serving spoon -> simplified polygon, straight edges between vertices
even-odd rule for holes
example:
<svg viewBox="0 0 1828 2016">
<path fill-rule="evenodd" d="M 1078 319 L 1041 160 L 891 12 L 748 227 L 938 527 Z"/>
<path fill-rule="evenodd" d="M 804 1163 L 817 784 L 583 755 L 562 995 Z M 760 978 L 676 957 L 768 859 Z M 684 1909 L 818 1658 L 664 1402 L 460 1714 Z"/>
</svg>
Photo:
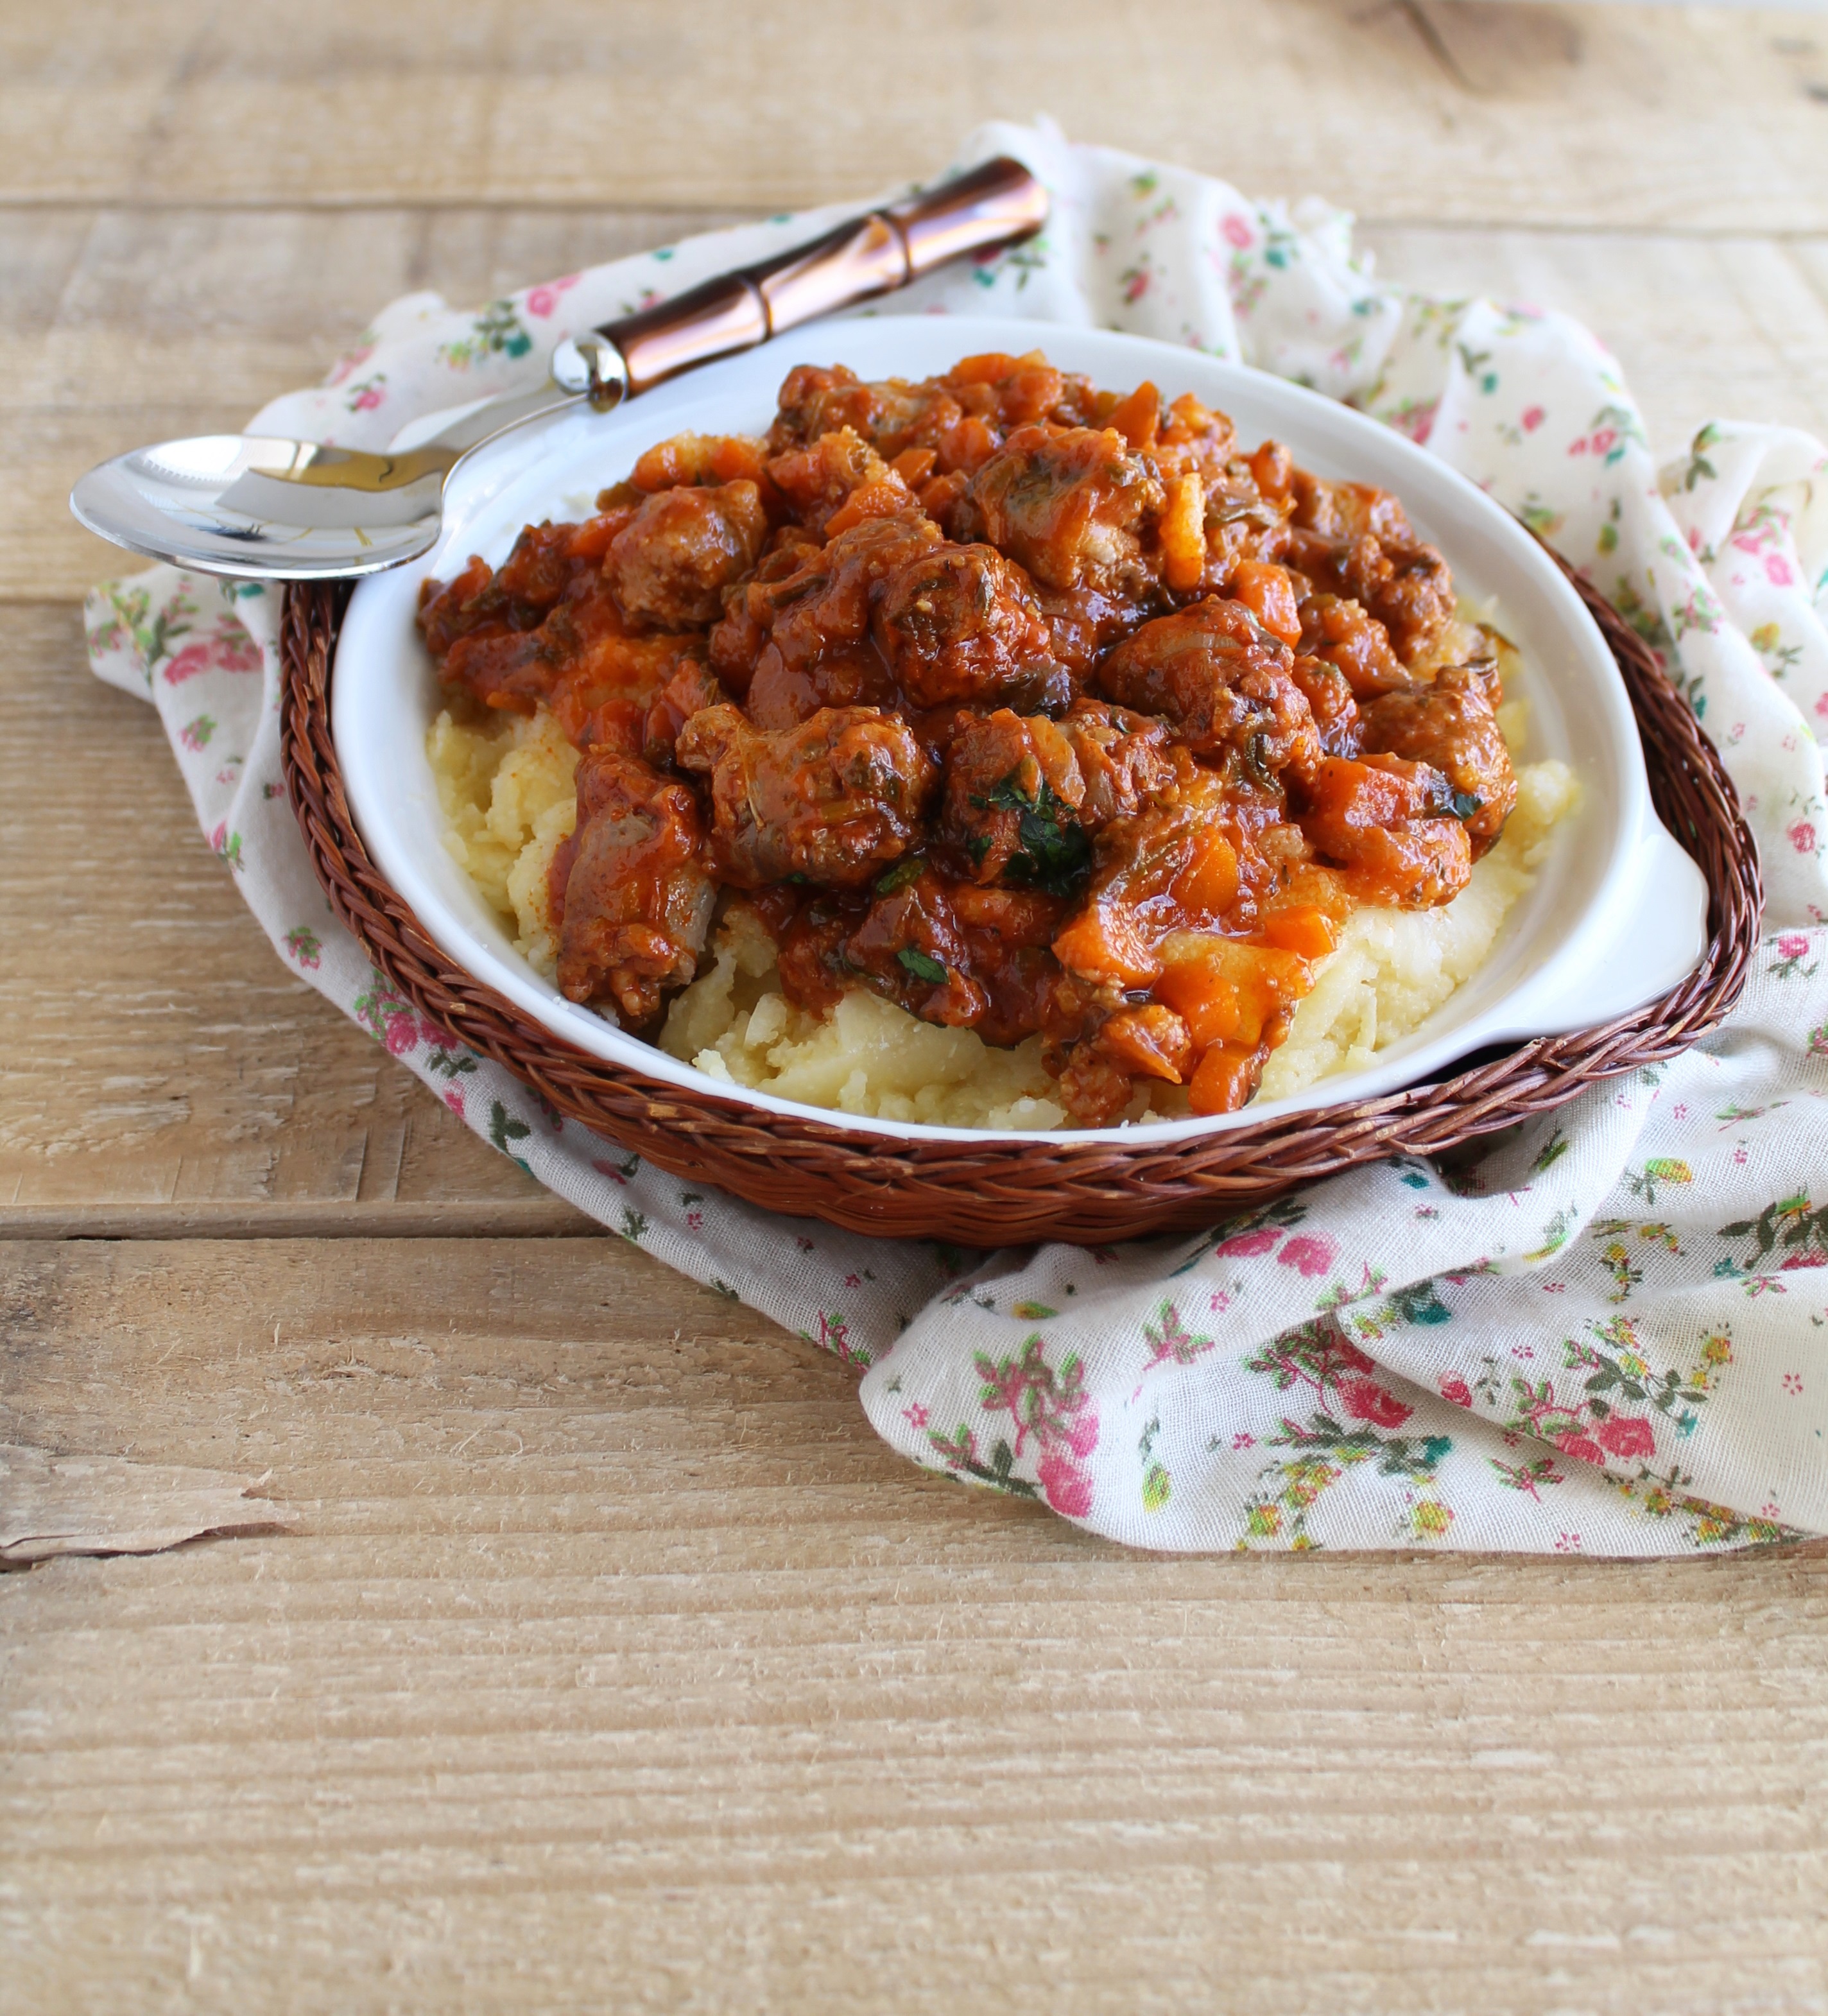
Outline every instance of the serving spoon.
<svg viewBox="0 0 1828 2016">
<path fill-rule="evenodd" d="M 917 196 L 845 221 L 812 241 L 703 283 L 671 301 L 562 341 L 555 350 L 549 383 L 532 393 L 475 402 L 404 430 L 386 451 L 374 452 L 275 437 L 226 434 L 182 438 L 136 450 L 98 465 L 74 486 L 70 506 L 80 523 L 113 543 L 188 569 L 252 579 L 303 580 L 362 577 L 405 563 L 431 549 L 441 532 L 442 491 L 452 473 L 469 453 L 507 431 L 585 403 L 603 412 L 694 366 L 750 348 L 786 329 L 904 286 L 943 263 L 1027 239 L 1047 219 L 1047 192 L 1020 161 L 1001 157 Z"/>
</svg>

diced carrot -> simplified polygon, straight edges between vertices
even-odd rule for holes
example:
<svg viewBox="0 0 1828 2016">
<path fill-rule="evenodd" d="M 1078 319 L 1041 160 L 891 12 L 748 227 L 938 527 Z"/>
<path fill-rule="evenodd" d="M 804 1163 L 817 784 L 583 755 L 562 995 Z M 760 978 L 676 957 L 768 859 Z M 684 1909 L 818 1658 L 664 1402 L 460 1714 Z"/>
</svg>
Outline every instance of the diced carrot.
<svg viewBox="0 0 1828 2016">
<path fill-rule="evenodd" d="M 1240 1036 L 1243 1020 L 1239 990 L 1233 982 L 1208 966 L 1189 963 L 1166 968 L 1153 988 L 1157 998 L 1180 1016 L 1196 1049 Z"/>
<path fill-rule="evenodd" d="M 628 524 L 635 513 L 631 507 L 605 511 L 577 525 L 567 546 L 567 556 L 576 559 L 601 560 L 616 535 Z"/>
<path fill-rule="evenodd" d="M 1259 1071 L 1259 1053 L 1255 1049 L 1218 1042 L 1204 1051 L 1189 1087 L 1189 1103 L 1194 1114 L 1211 1115 L 1236 1111 L 1246 1103 L 1255 1087 Z"/>
<path fill-rule="evenodd" d="M 1099 1031 L 1099 1047 L 1134 1075 L 1153 1077 L 1172 1084 L 1182 1083 L 1193 1063 L 1194 1046 L 1182 1019 L 1164 1006 L 1151 1003 L 1137 1008 L 1121 1010 L 1107 1019 Z"/>
<path fill-rule="evenodd" d="M 886 478 L 877 478 L 858 486 L 826 523 L 827 537 L 834 537 L 869 518 L 889 517 L 909 509 L 914 502 L 905 484 L 891 472 Z"/>
<path fill-rule="evenodd" d="M 651 446 L 639 458 L 631 473 L 631 480 L 642 491 L 653 492 L 688 484 L 694 480 L 697 467 L 693 455 L 697 437 L 683 435 Z"/>
<path fill-rule="evenodd" d="M 1193 393 L 1184 393 L 1171 403 L 1170 410 L 1178 424 L 1189 437 L 1197 437 L 1204 434 L 1215 424 L 1215 415 Z"/>
<path fill-rule="evenodd" d="M 962 472 L 955 471 L 948 474 L 933 477 L 919 486 L 917 495 L 922 509 L 937 523 L 970 487 L 970 478 Z"/>
<path fill-rule="evenodd" d="M 1125 988 L 1148 986 L 1161 972 L 1161 966 L 1126 915 L 1109 906 L 1093 905 L 1069 924 L 1053 941 L 1054 955 L 1069 971 L 1095 981 L 1111 981 Z"/>
<path fill-rule="evenodd" d="M 1042 419 L 1059 402 L 1065 391 L 1065 378 L 1039 353 L 1033 353 L 1019 360 L 1015 372 L 999 388 L 999 405 L 1006 424 L 1016 426 Z"/>
<path fill-rule="evenodd" d="M 1292 486 L 1294 468 L 1292 456 L 1286 446 L 1272 440 L 1265 440 L 1247 459 L 1260 493 L 1268 499 L 1279 499 L 1287 495 Z"/>
<path fill-rule="evenodd" d="M 1236 902 L 1240 883 L 1237 857 L 1226 834 L 1216 829 L 1209 829 L 1196 838 L 1194 855 L 1172 884 L 1172 895 L 1180 909 L 1202 922 L 1214 922 Z"/>
<path fill-rule="evenodd" d="M 1160 420 L 1160 398 L 1153 383 L 1146 380 L 1111 409 L 1107 424 L 1123 435 L 1132 450 L 1145 452 L 1154 445 Z"/>
<path fill-rule="evenodd" d="M 1305 996 L 1312 985 L 1308 963 L 1291 951 L 1199 932 L 1182 931 L 1172 934 L 1162 945 L 1163 975 L 1153 989 L 1157 997 L 1182 1014 L 1197 1042 L 1225 1039 L 1253 1047 L 1262 1040 L 1265 1028 L 1285 1007 Z"/>
<path fill-rule="evenodd" d="M 709 458 L 710 471 L 721 484 L 741 480 L 761 481 L 765 472 L 764 444 L 744 437 L 720 437 L 711 441 Z"/>
<path fill-rule="evenodd" d="M 947 382 L 956 387 L 975 383 L 999 384 L 1017 369 L 1019 360 L 1006 353 L 991 352 L 977 355 L 961 360 L 945 376 Z"/>
<path fill-rule="evenodd" d="M 1264 628 L 1291 646 L 1299 643 L 1302 632 L 1298 604 L 1287 570 L 1275 563 L 1247 560 L 1240 562 L 1232 572 L 1230 589 L 1232 597 L 1248 607 Z"/>
<path fill-rule="evenodd" d="M 1261 918 L 1260 932 L 1271 945 L 1297 953 L 1307 959 L 1319 959 L 1333 952 L 1337 941 L 1332 922 L 1323 911 L 1313 907 L 1298 907 L 1270 912 Z"/>
<path fill-rule="evenodd" d="M 940 462 L 943 473 L 957 470 L 973 475 L 996 448 L 996 437 L 986 421 L 980 416 L 968 414 L 945 430 L 939 445 Z"/>
<path fill-rule="evenodd" d="M 1204 491 L 1201 475 L 1195 470 L 1175 477 L 1167 486 L 1167 503 L 1158 524 L 1166 581 L 1171 589 L 1183 593 L 1196 587 L 1206 566 L 1207 552 L 1204 526 Z"/>
<path fill-rule="evenodd" d="M 917 489 L 933 473 L 937 460 L 937 452 L 932 447 L 912 447 L 904 450 L 892 459 L 889 467 L 911 488 Z"/>
</svg>

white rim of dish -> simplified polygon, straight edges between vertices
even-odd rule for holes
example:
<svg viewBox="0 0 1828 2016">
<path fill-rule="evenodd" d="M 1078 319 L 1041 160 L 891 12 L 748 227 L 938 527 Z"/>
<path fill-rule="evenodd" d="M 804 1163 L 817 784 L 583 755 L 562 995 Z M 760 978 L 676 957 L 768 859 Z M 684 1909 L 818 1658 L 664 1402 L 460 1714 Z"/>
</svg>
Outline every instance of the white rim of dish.
<svg viewBox="0 0 1828 2016">
<path fill-rule="evenodd" d="M 423 560 L 364 581 L 353 596 L 337 642 L 331 726 L 352 814 L 376 863 L 446 956 L 558 1035 L 599 1058 L 700 1096 L 884 1140 L 1170 1146 L 1293 1114 L 1373 1099 L 1429 1078 L 1478 1048 L 1602 1024 L 1668 990 L 1705 950 L 1705 882 L 1653 812 L 1635 720 L 1616 664 L 1590 614 L 1553 560 L 1505 509 L 1442 462 L 1374 420 L 1290 381 L 1150 339 L 1063 325 L 977 317 L 865 315 L 815 325 L 664 386 L 605 417 L 574 412 L 486 448 L 463 466 L 446 493 L 444 535 Z M 525 961 L 447 849 L 424 736 L 437 707 L 435 677 L 412 620 L 419 583 L 479 551 L 498 564 L 523 522 L 581 510 L 646 446 L 681 431 L 758 431 L 767 424 L 780 379 L 793 363 L 846 362 L 865 376 L 925 375 L 977 351 L 1041 348 L 1057 364 L 1121 389 L 1150 376 L 1170 396 L 1190 390 L 1238 418 L 1242 439 L 1273 431 L 1306 466 L 1394 489 L 1423 537 L 1442 548 L 1459 584 L 1489 596 L 1494 572 L 1508 578 L 1502 613 L 1523 642 L 1535 754 L 1560 755 L 1577 770 L 1584 801 L 1557 830 L 1534 887 L 1514 903 L 1488 957 L 1438 1009 L 1366 1069 L 1322 1078 L 1293 1097 L 1222 1115 L 1091 1129 L 973 1129 L 887 1120 L 795 1101 L 710 1077 L 563 997 Z M 1556 943 L 1541 947 L 1556 894 L 1583 880 L 1589 893 Z M 1550 640 L 1575 669 L 1558 678 L 1546 661 Z M 1577 748 L 1564 701 L 1589 714 Z M 589 481 L 565 484 L 560 470 L 586 463 Z"/>
</svg>

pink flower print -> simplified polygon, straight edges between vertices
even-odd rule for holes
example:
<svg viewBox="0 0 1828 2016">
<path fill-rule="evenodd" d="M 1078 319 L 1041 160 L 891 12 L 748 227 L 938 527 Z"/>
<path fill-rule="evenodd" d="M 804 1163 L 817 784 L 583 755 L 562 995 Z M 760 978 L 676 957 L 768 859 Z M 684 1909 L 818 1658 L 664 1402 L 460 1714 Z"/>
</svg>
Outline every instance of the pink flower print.
<svg viewBox="0 0 1828 2016">
<path fill-rule="evenodd" d="M 1825 690 L 1815 703 L 1813 711 L 1825 718 L 1828 718 L 1828 690 Z"/>
<path fill-rule="evenodd" d="M 365 344 L 359 347 L 339 359 L 325 382 L 326 387 L 333 388 L 340 385 L 373 354 L 372 344 Z"/>
<path fill-rule="evenodd" d="M 1808 855 L 1815 852 L 1817 837 L 1815 830 L 1812 823 L 1805 819 L 1799 819 L 1786 829 L 1786 836 L 1799 854 Z"/>
<path fill-rule="evenodd" d="M 164 676 L 167 684 L 176 685 L 207 669 L 211 663 L 212 644 L 209 640 L 192 643 L 175 655 L 165 668 Z"/>
<path fill-rule="evenodd" d="M 1132 268 L 1125 277 L 1122 298 L 1126 304 L 1134 304 L 1146 295 L 1150 283 L 1150 275 L 1146 268 Z"/>
<path fill-rule="evenodd" d="M 465 1118 L 464 1097 L 462 1090 L 453 1086 L 444 1093 L 444 1098 L 448 1107 L 461 1120 Z"/>
<path fill-rule="evenodd" d="M 1582 1538 L 1578 1533 L 1562 1532 L 1559 1534 L 1554 1544 L 1556 1551 L 1564 1553 L 1578 1553 L 1582 1548 Z"/>
<path fill-rule="evenodd" d="M 1801 1375 L 1794 1373 L 1786 1373 L 1782 1378 L 1782 1386 L 1784 1391 L 1793 1397 L 1800 1395 L 1803 1390 L 1803 1383 Z"/>
<path fill-rule="evenodd" d="M 1100 1428 L 1096 1414 L 1088 1410 L 1082 1410 L 1065 1423 L 1063 1433 L 1074 1456 L 1081 1458 L 1089 1456 L 1096 1447 Z"/>
<path fill-rule="evenodd" d="M 1791 934 L 1781 936 L 1776 940 L 1776 949 L 1780 957 L 1787 959 L 1800 959 L 1806 955 L 1810 948 L 1807 938 L 1800 934 Z"/>
<path fill-rule="evenodd" d="M 179 740 L 185 748 L 193 752 L 200 752 L 207 746 L 217 725 L 207 714 L 203 714 L 183 726 L 179 732 Z"/>
<path fill-rule="evenodd" d="M 227 823 L 224 820 L 210 833 L 208 843 L 212 851 L 219 855 L 225 853 L 228 835 Z"/>
<path fill-rule="evenodd" d="M 1089 1514 L 1092 1500 L 1092 1480 L 1074 1461 L 1058 1451 L 1049 1451 L 1039 1459 L 1036 1471 L 1050 1507 L 1067 1517 L 1082 1517 Z"/>
<path fill-rule="evenodd" d="M 381 376 L 357 386 L 347 402 L 349 411 L 357 412 L 375 410 L 383 402 L 386 395 Z"/>
<path fill-rule="evenodd" d="M 1780 554 L 1772 553 L 1766 556 L 1765 564 L 1768 581 L 1776 587 L 1788 587 L 1794 585 L 1794 575 L 1788 561 Z"/>
<path fill-rule="evenodd" d="M 1457 1406 L 1469 1409 L 1473 1405 L 1473 1397 L 1469 1384 L 1464 1378 L 1456 1374 L 1445 1376 L 1440 1381 L 1439 1388 L 1442 1398 Z"/>
<path fill-rule="evenodd" d="M 1338 1366 L 1345 1370 L 1361 1374 L 1372 1374 L 1376 1369 L 1373 1360 L 1356 1346 L 1341 1337 L 1335 1348 Z"/>
<path fill-rule="evenodd" d="M 1564 1431 L 1554 1438 L 1555 1445 L 1563 1453 L 1584 1462 L 1596 1465 L 1603 1463 L 1604 1453 L 1599 1444 L 1575 1427 Z"/>
<path fill-rule="evenodd" d="M 687 1229 L 695 1232 L 702 1230 L 703 1221 L 702 1211 L 693 1210 L 687 1213 L 685 1221 Z"/>
<path fill-rule="evenodd" d="M 1590 445 L 1591 452 L 1596 454 L 1604 455 L 1614 445 L 1617 437 L 1614 430 L 1608 428 L 1598 430 L 1591 437 Z"/>
<path fill-rule="evenodd" d="M 1281 1236 L 1279 1230 L 1272 1227 L 1265 1227 L 1236 1235 L 1223 1242 L 1214 1249 L 1215 1255 L 1240 1257 L 1256 1257 L 1268 1252 L 1277 1244 Z"/>
<path fill-rule="evenodd" d="M 1541 405 L 1533 405 L 1526 410 L 1521 416 L 1520 424 L 1524 432 L 1531 433 L 1541 426 L 1546 417 L 1545 409 Z"/>
<path fill-rule="evenodd" d="M 398 1058 L 412 1049 L 419 1041 L 419 1028 L 416 1018 L 408 1014 L 397 1014 L 388 1021 L 383 1040 L 387 1053 Z"/>
<path fill-rule="evenodd" d="M 580 275 L 573 273 L 549 283 L 536 286 L 527 291 L 524 304 L 527 312 L 532 316 L 545 319 L 553 313 L 563 293 L 577 283 Z"/>
<path fill-rule="evenodd" d="M 212 668 L 237 674 L 258 671 L 262 662 L 259 647 L 241 624 L 231 618 L 225 628 L 211 637 L 194 642 L 175 655 L 164 669 L 167 683 L 175 686 Z"/>
<path fill-rule="evenodd" d="M 1254 236 L 1250 226 L 1243 218 L 1235 214 L 1225 216 L 1222 226 L 1222 233 L 1227 242 L 1235 248 L 1240 250 L 1248 249 L 1254 242 Z"/>
<path fill-rule="evenodd" d="M 1654 1454 L 1654 1442 L 1649 1420 L 1642 1417 L 1622 1417 L 1614 1416 L 1597 1427 L 1595 1437 L 1602 1448 L 1618 1458 L 1646 1457 Z"/>
<path fill-rule="evenodd" d="M 1288 1240 L 1277 1257 L 1282 1265 L 1295 1266 L 1302 1275 L 1310 1277 L 1325 1274 L 1332 1266 L 1338 1249 L 1330 1238 L 1298 1236 Z"/>
<path fill-rule="evenodd" d="M 1233 1435 L 1231 1447 L 1235 1453 L 1253 1448 L 1255 1445 L 1255 1438 L 1248 1432 L 1240 1431 Z"/>
<path fill-rule="evenodd" d="M 917 1402 L 902 1410 L 904 1418 L 916 1429 L 925 1427 L 930 1418 L 929 1410 L 923 1403 Z"/>
<path fill-rule="evenodd" d="M 1374 1381 L 1363 1377 L 1342 1381 L 1338 1391 L 1348 1416 L 1385 1429 L 1397 1429 L 1409 1419 L 1414 1411 Z"/>
</svg>

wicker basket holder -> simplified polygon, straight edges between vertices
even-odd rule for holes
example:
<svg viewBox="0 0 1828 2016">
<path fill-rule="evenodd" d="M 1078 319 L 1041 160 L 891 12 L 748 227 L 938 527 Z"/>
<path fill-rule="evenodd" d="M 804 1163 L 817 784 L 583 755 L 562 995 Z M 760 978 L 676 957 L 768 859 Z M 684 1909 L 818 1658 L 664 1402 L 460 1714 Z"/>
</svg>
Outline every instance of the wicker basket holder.
<svg viewBox="0 0 1828 2016">
<path fill-rule="evenodd" d="M 1700 866 L 1710 890 L 1709 947 L 1699 967 L 1671 992 L 1611 1024 L 1476 1057 L 1451 1077 L 1372 1100 L 1294 1114 L 1171 1143 L 1077 1143 L 1070 1133 L 973 1142 L 891 1140 L 740 1103 L 712 1086 L 690 1090 L 603 1060 L 566 1042 L 451 962 L 374 866 L 351 815 L 330 730 L 331 665 L 347 592 L 323 585 L 289 586 L 282 619 L 282 752 L 287 783 L 316 873 L 334 909 L 400 995 L 453 1038 L 503 1066 L 558 1111 L 680 1177 L 718 1186 L 767 1209 L 880 1236 L 933 1237 L 978 1247 L 1059 1240 L 1092 1244 L 1203 1228 L 1299 1185 L 1394 1154 L 1434 1155 L 1561 1105 L 1597 1080 L 1675 1056 L 1719 1022 L 1740 996 L 1755 945 L 1761 891 L 1754 844 L 1718 756 L 1646 647 L 1593 589 L 1570 574 L 1617 660 L 1643 738 L 1653 800 L 1665 825 Z"/>
</svg>

